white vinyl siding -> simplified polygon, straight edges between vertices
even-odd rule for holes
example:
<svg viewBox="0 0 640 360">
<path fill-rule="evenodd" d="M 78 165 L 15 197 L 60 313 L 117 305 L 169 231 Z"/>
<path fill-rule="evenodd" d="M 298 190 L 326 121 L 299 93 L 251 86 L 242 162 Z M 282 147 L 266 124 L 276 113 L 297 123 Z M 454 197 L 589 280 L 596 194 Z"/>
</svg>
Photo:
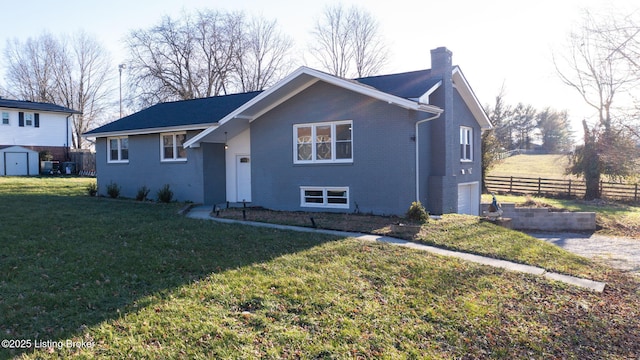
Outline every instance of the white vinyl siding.
<svg viewBox="0 0 640 360">
<path fill-rule="evenodd" d="M 187 159 L 186 150 L 183 145 L 186 140 L 186 132 L 180 132 L 178 133 L 166 133 L 160 135 L 160 147 L 161 161 L 165 162 L 170 161 L 186 161 Z"/>
<path fill-rule="evenodd" d="M 129 163 L 128 142 L 128 137 L 124 137 L 111 137 L 107 139 L 107 149 L 108 163 Z"/>
<path fill-rule="evenodd" d="M 293 126 L 294 146 L 294 163 L 298 164 L 321 163 L 344 163 L 353 161 L 353 148 L 352 121 L 336 121 L 334 122 L 329 122 L 305 124 L 297 124 Z"/>
<path fill-rule="evenodd" d="M 301 207 L 337 208 L 349 208 L 349 187 L 300 187 Z"/>
</svg>

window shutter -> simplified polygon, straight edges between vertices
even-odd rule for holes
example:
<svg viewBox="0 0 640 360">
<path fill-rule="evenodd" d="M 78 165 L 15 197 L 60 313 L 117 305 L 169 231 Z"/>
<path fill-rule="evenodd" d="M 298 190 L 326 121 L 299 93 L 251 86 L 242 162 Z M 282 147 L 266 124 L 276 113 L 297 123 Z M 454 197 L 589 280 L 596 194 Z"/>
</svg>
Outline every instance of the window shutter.
<svg viewBox="0 0 640 360">
<path fill-rule="evenodd" d="M 37 129 L 38 128 L 40 124 L 39 123 L 39 113 L 35 113 L 34 118 L 34 125 Z"/>
<path fill-rule="evenodd" d="M 19 112 L 19 125 L 20 127 L 24 127 L 24 112 Z"/>
</svg>

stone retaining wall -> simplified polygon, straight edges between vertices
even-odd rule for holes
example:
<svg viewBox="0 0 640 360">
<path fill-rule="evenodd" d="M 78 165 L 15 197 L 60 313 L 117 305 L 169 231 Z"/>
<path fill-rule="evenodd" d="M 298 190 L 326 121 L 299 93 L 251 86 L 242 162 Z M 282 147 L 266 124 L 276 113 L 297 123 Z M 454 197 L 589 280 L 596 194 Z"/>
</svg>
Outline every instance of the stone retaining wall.
<svg viewBox="0 0 640 360">
<path fill-rule="evenodd" d="M 502 218 L 512 218 L 511 225 L 513 229 L 524 230 L 557 231 L 592 231 L 596 229 L 596 219 L 594 212 L 553 212 L 546 208 L 533 208 L 525 207 L 517 209 L 513 203 L 500 204 L 503 211 Z M 482 215 L 485 217 L 489 204 L 482 204 Z"/>
</svg>

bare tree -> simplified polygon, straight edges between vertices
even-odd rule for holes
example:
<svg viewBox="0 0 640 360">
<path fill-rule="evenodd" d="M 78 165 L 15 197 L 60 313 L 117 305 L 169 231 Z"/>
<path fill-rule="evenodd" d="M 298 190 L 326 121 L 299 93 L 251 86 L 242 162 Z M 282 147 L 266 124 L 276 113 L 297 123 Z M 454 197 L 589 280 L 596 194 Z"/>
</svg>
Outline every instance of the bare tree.
<svg viewBox="0 0 640 360">
<path fill-rule="evenodd" d="M 637 151 L 632 141 L 629 141 L 627 126 L 622 120 L 626 118 L 624 106 L 614 106 L 620 98 L 631 92 L 640 83 L 633 64 L 618 52 L 611 50 L 621 44 L 612 46 L 610 41 L 613 37 L 611 30 L 615 28 L 611 23 L 598 21 L 587 12 L 582 26 L 578 31 L 571 34 L 569 40 L 568 53 L 561 58 L 561 62 L 554 60 L 559 77 L 564 83 L 578 92 L 588 106 L 597 112 L 597 120 L 594 125 L 589 125 L 586 120 L 583 121 L 584 145 L 579 146 L 572 157 L 569 172 L 584 177 L 587 185 L 585 199 L 600 198 L 599 183 L 602 173 L 614 177 L 624 177 L 630 175 L 636 158 Z"/>
<path fill-rule="evenodd" d="M 111 70 L 110 55 L 95 39 L 81 31 L 73 37 L 56 37 L 46 33 L 37 38 L 30 38 L 23 43 L 16 39 L 8 43 L 5 49 L 5 57 L 8 63 L 7 70 L 7 81 L 12 97 L 33 101 L 53 103 L 77 110 L 83 113 L 72 118 L 72 144 L 74 148 L 82 148 L 83 144 L 81 135 L 92 127 L 104 114 L 110 105 L 109 101 L 112 90 L 108 74 Z"/>
<path fill-rule="evenodd" d="M 53 69 L 55 65 L 56 54 L 60 51 L 58 42 L 51 34 L 43 33 L 39 38 L 30 38 L 23 42 L 16 38 L 7 42 L 4 52 L 7 70 L 6 75 L 7 91 L 9 95 L 15 98 L 33 101 L 44 102 L 54 102 L 54 94 L 55 82 Z"/>
<path fill-rule="evenodd" d="M 289 53 L 294 41 L 289 37 L 278 31 L 276 21 L 268 21 L 262 18 L 255 18 L 247 25 L 247 32 L 244 38 L 238 57 L 237 80 L 242 92 L 262 90 L 284 76 L 291 68 L 291 63 L 286 61 L 290 58 Z"/>
<path fill-rule="evenodd" d="M 63 46 L 63 52 L 61 57 L 54 68 L 56 72 L 56 103 L 79 111 L 82 113 L 73 117 L 73 134 L 72 139 L 74 148 L 84 148 L 82 134 L 92 128 L 109 109 L 112 105 L 111 99 L 114 89 L 111 85 L 111 75 L 112 68 L 109 54 L 94 38 L 83 32 L 79 32 L 71 38 L 71 45 Z"/>
<path fill-rule="evenodd" d="M 376 73 L 386 64 L 388 53 L 379 30 L 379 24 L 367 11 L 354 7 L 347 10 L 340 5 L 326 7 L 323 13 L 316 23 L 313 31 L 314 43 L 310 48 L 311 55 L 316 58 L 324 69 L 334 75 L 342 77 L 365 77 Z"/>
<path fill-rule="evenodd" d="M 285 60 L 291 47 L 291 39 L 280 34 L 275 23 L 260 19 L 248 21 L 244 13 L 236 12 L 231 13 L 212 10 L 201 10 L 192 14 L 184 13 L 178 18 L 164 17 L 159 24 L 148 29 L 140 29 L 132 31 L 127 41 L 130 53 L 129 67 L 131 91 L 136 95 L 137 105 L 143 107 L 159 102 L 215 96 L 237 91 L 260 90 L 279 79 L 284 69 L 288 69 L 288 64 Z"/>
</svg>

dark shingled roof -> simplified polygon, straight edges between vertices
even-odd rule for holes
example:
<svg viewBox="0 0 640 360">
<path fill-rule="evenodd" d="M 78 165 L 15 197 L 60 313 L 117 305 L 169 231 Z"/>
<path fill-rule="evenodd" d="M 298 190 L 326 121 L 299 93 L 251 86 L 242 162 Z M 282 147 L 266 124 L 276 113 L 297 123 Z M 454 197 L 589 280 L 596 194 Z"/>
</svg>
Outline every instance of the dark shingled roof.
<svg viewBox="0 0 640 360">
<path fill-rule="evenodd" d="M 103 133 L 119 132 L 158 128 L 215 123 L 261 93 L 260 91 L 212 97 L 199 99 L 160 103 L 143 110 L 85 133 L 87 135 Z M 408 99 L 414 99 L 423 95 L 442 79 L 439 77 L 431 78 L 431 69 L 387 75 L 375 76 L 356 79 L 354 81 L 392 95 Z"/>
<path fill-rule="evenodd" d="M 102 133 L 138 130 L 152 128 L 174 127 L 178 126 L 202 124 L 209 124 L 217 122 L 236 109 L 262 92 L 259 91 L 253 92 L 220 96 L 189 100 L 161 103 L 152 106 L 139 112 L 133 114 L 85 133 L 88 135 Z"/>
<path fill-rule="evenodd" d="M 61 106 L 49 103 L 36 102 L 4 99 L 0 98 L 0 108 L 8 108 L 28 110 L 38 111 L 55 112 L 67 113 L 80 114 L 80 112 L 78 111 Z"/>
<path fill-rule="evenodd" d="M 354 79 L 359 82 L 377 89 L 377 90 L 403 98 L 410 99 L 418 98 L 423 95 L 431 88 L 441 80 L 441 77 L 432 78 L 430 69 L 395 74 L 376 76 Z"/>
</svg>

